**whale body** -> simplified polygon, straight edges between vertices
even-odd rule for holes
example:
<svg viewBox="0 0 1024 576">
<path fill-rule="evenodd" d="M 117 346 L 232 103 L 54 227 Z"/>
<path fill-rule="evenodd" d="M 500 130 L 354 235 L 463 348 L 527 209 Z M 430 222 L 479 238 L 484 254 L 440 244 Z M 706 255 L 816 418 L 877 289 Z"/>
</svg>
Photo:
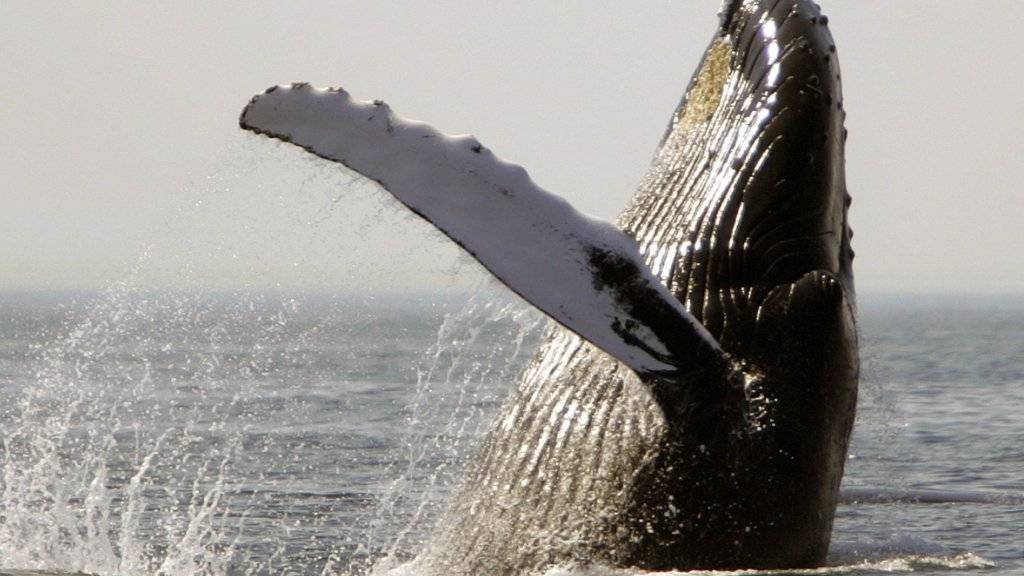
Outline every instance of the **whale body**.
<svg viewBox="0 0 1024 576">
<path fill-rule="evenodd" d="M 827 552 L 856 403 L 858 364 L 855 304 L 843 152 L 845 135 L 839 68 L 826 18 L 807 0 L 734 0 L 725 3 L 715 35 L 675 114 L 641 188 L 614 224 L 589 218 L 533 183 L 522 168 L 504 162 L 472 137 L 451 137 L 396 115 L 382 102 L 357 102 L 341 89 L 316 89 L 304 84 L 275 87 L 252 99 L 239 120 L 242 128 L 290 142 L 371 178 L 465 249 L 504 284 L 554 319 L 538 352 L 488 434 L 450 508 L 415 563 L 426 574 L 527 574 L 554 565 L 597 563 L 651 569 L 795 568 L 821 566 Z"/>
</svg>

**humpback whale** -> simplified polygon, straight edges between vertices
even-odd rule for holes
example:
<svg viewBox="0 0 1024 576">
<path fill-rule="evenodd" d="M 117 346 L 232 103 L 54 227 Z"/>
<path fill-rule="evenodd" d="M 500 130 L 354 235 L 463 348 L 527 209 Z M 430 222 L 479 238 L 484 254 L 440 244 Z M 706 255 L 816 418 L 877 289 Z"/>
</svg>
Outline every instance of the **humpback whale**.
<svg viewBox="0 0 1024 576">
<path fill-rule="evenodd" d="M 503 161 L 471 136 L 447 136 L 426 125 L 403 119 L 381 101 L 359 102 L 340 89 L 316 89 L 306 84 L 278 85 L 253 98 L 241 113 L 240 127 L 294 144 L 372 179 L 466 250 L 498 279 L 553 320 L 535 357 L 487 435 L 446 515 L 415 563 L 425 574 L 525 574 L 556 565 L 595 563 L 649 569 L 795 568 L 821 566 L 827 552 L 856 403 L 858 355 L 844 154 L 845 132 L 839 68 L 827 19 L 810 0 L 728 0 L 719 12 L 720 22 L 640 188 L 614 224 L 590 218 L 536 185 L 522 168 Z"/>
</svg>

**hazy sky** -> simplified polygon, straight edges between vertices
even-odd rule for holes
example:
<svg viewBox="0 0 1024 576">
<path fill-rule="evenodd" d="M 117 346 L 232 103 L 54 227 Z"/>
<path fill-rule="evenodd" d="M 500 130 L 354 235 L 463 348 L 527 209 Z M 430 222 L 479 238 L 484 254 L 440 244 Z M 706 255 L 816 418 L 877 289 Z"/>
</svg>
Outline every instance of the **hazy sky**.
<svg viewBox="0 0 1024 576">
<path fill-rule="evenodd" d="M 359 99 L 383 98 L 401 115 L 426 121 L 448 133 L 474 133 L 500 157 L 524 165 L 539 184 L 593 215 L 613 218 L 641 179 L 665 125 L 716 26 L 716 0 L 627 2 L 521 1 L 342 2 L 275 2 L 258 5 L 113 2 L 60 3 L 0 2 L 0 72 L 5 80 L 0 117 L 5 136 L 0 144 L 0 289 L 94 288 L 131 279 L 145 286 L 314 288 L 344 291 L 432 289 L 478 273 L 430 228 L 396 208 L 380 191 L 302 153 L 237 130 L 237 114 L 253 93 L 275 84 L 301 80 L 345 87 Z M 847 179 L 853 196 L 857 287 L 870 292 L 1024 292 L 1024 207 L 1021 185 L 1024 150 L 1024 68 L 1019 57 L 1024 1 L 821 0 L 839 48 L 848 117 Z"/>
</svg>

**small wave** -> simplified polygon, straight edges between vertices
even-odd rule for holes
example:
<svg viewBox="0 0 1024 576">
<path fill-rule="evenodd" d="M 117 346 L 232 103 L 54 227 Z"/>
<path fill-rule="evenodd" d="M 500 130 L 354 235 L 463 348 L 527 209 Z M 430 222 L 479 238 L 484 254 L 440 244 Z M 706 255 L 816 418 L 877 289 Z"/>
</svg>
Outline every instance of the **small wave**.
<svg viewBox="0 0 1024 576">
<path fill-rule="evenodd" d="M 583 568 L 569 567 L 556 567 L 545 572 L 542 576 L 644 576 L 648 575 L 667 576 L 706 576 L 785 575 L 827 575 L 897 573 L 904 572 L 909 573 L 927 570 L 969 570 L 993 568 L 995 564 L 972 553 L 967 552 L 947 557 L 918 556 L 914 555 L 875 561 L 869 561 L 811 569 L 710 571 L 687 571 L 651 572 L 633 569 L 619 569 L 600 566 L 592 566 Z"/>
<path fill-rule="evenodd" d="M 92 576 L 88 574 L 80 572 L 63 572 L 55 571 L 33 570 L 10 570 L 0 569 L 0 576 Z"/>
<path fill-rule="evenodd" d="M 651 571 L 635 568 L 618 568 L 599 565 L 571 565 L 555 566 L 535 576 L 740 576 L 799 575 L 877 575 L 895 573 L 977 570 L 995 568 L 996 564 L 971 552 L 956 551 L 910 534 L 893 534 L 889 538 L 833 542 L 827 561 L 827 565 L 819 568 L 805 569 L 660 571 Z M 370 576 L 423 576 L 416 560 L 402 563 L 388 558 L 376 565 Z"/>
<path fill-rule="evenodd" d="M 840 495 L 840 504 L 882 504 L 903 503 L 912 504 L 961 503 L 1007 505 L 1019 505 L 1024 504 L 1024 493 L 973 491 L 913 489 L 866 488 L 857 487 L 842 489 Z"/>
<path fill-rule="evenodd" d="M 947 555 L 904 554 L 896 557 L 854 560 L 811 569 L 755 570 L 731 570 L 663 571 L 654 572 L 639 569 L 615 568 L 598 565 L 582 566 L 559 566 L 548 569 L 542 576 L 715 576 L 826 575 L 865 575 L 889 573 L 910 573 L 928 570 L 951 571 L 989 569 L 997 565 L 970 552 Z M 422 576 L 415 561 L 414 561 L 402 564 L 384 562 L 377 565 L 372 572 L 372 576 Z M 897 538 L 892 541 L 874 545 L 878 549 L 890 549 L 898 541 L 919 548 L 922 542 L 905 538 Z M 862 548 L 856 554 L 864 553 Z"/>
</svg>

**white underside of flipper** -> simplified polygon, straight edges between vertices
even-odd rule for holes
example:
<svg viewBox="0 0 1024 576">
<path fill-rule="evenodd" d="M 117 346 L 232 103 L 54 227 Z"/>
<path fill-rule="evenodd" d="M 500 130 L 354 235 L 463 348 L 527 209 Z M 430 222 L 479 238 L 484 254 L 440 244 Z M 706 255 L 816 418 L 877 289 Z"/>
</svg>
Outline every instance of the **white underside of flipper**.
<svg viewBox="0 0 1024 576">
<path fill-rule="evenodd" d="M 339 89 L 316 89 L 304 84 L 275 87 L 252 99 L 239 120 L 243 128 L 293 143 L 321 157 L 340 163 L 380 184 L 397 199 L 449 236 L 512 290 L 562 324 L 642 374 L 675 373 L 696 367 L 684 366 L 688 360 L 722 354 L 717 343 L 644 264 L 634 240 L 611 224 L 579 213 L 563 199 L 538 187 L 521 167 L 500 160 L 471 136 L 446 136 L 425 124 L 402 119 L 381 102 L 358 102 Z"/>
</svg>

